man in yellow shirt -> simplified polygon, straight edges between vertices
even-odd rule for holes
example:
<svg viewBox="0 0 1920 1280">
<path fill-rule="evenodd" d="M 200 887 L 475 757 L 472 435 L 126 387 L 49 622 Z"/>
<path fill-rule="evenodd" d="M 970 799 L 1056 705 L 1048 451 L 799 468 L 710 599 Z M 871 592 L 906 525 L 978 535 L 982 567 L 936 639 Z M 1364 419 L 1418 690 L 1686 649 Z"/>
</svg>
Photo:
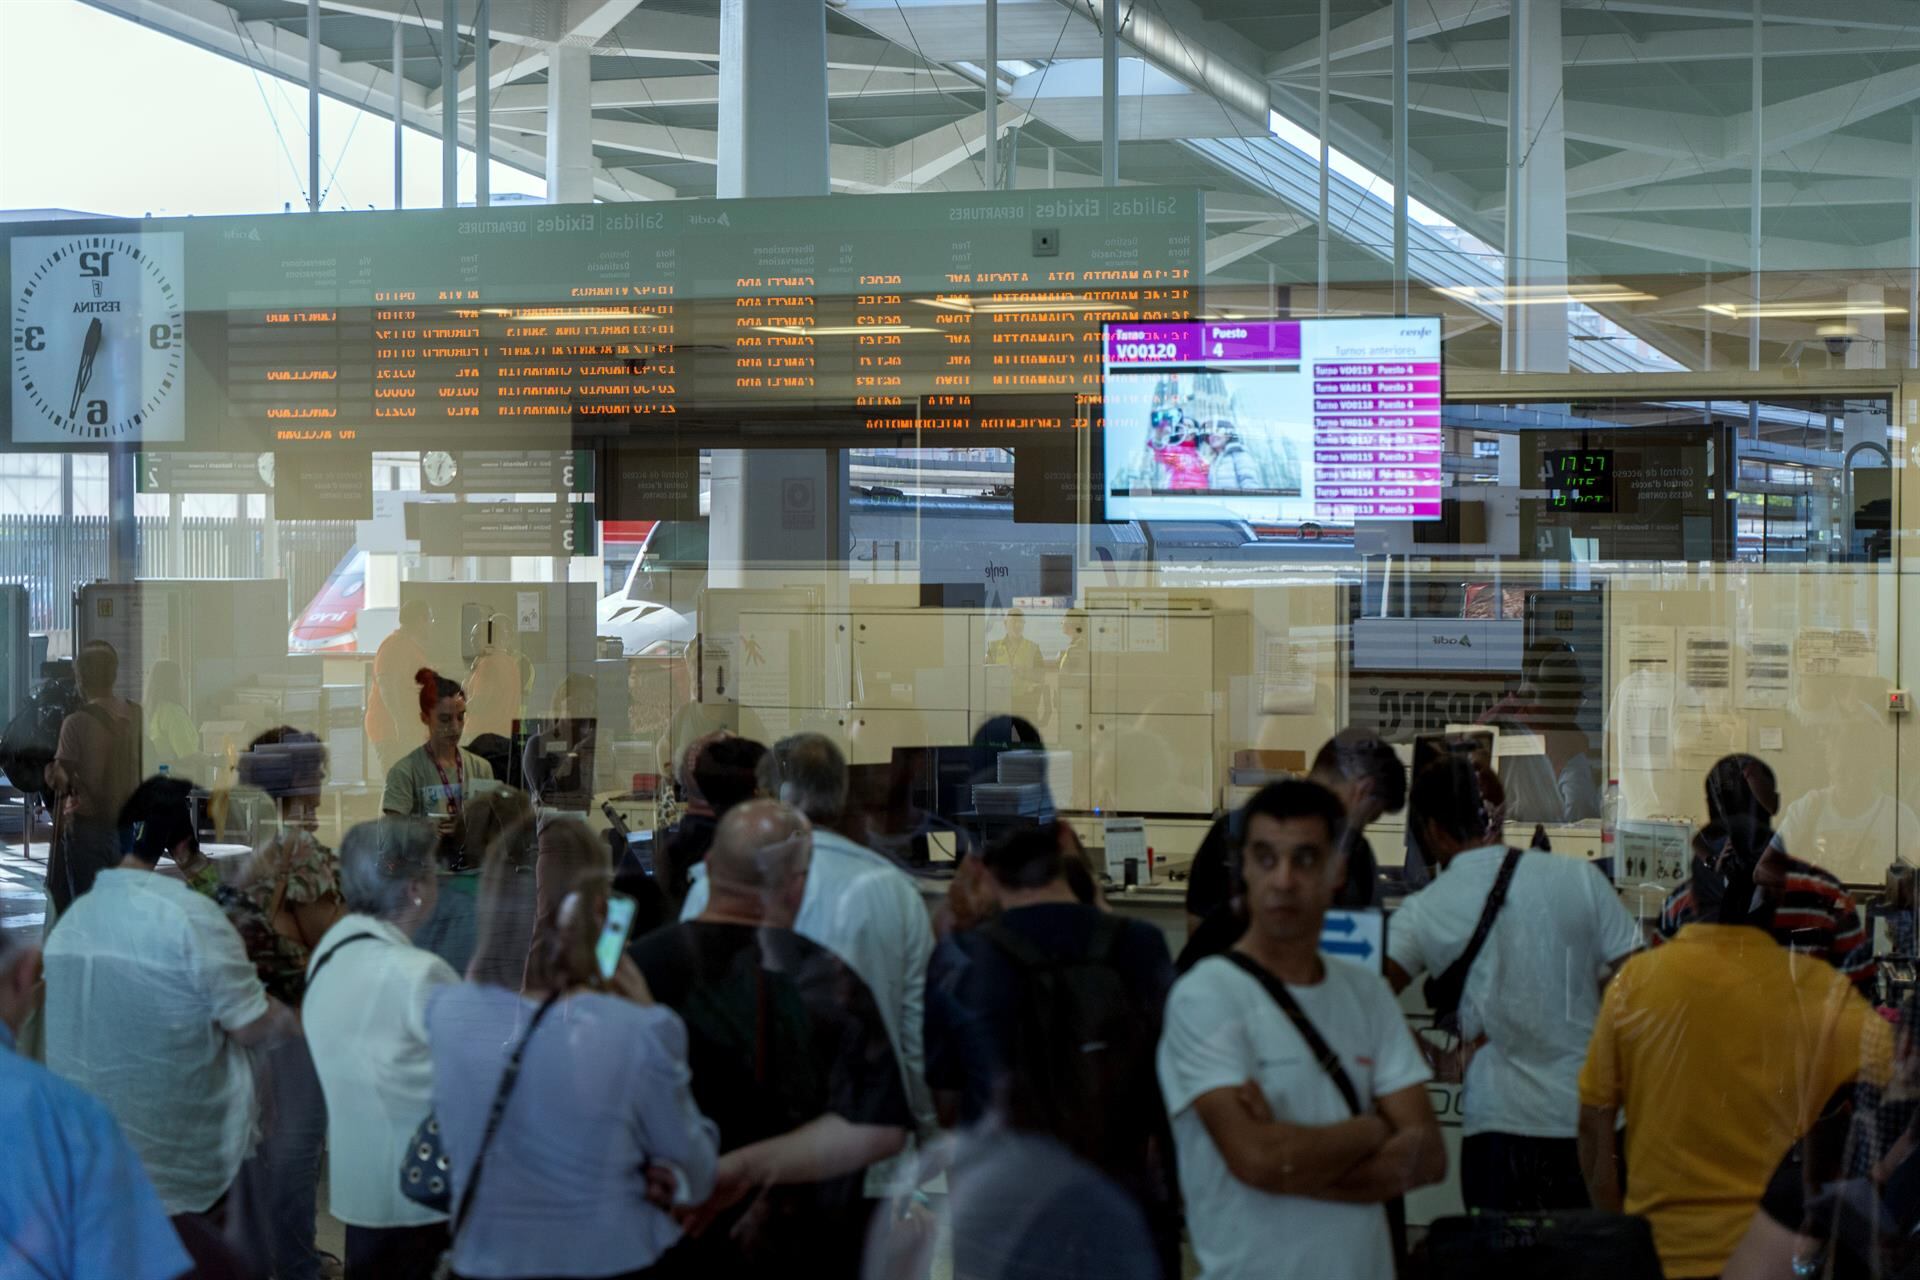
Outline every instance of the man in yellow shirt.
<svg viewBox="0 0 1920 1280">
<path fill-rule="evenodd" d="M 1648 1217 L 1665 1273 L 1672 1280 L 1720 1275 L 1744 1233 L 1774 1169 L 1795 1141 L 1807 1132 L 1837 1092 L 1859 1079 L 1885 1083 L 1891 1058 L 1891 1032 L 1843 976 L 1818 958 L 1793 954 L 1764 931 L 1772 906 L 1755 893 L 1751 871 L 1770 834 L 1764 824 L 1735 831 L 1715 861 L 1696 860 L 1692 878 L 1702 920 L 1684 927 L 1668 945 L 1630 959 L 1606 990 L 1580 1080 L 1582 1164 L 1595 1207 Z M 1623 1198 L 1615 1161 L 1617 1117 L 1625 1107 L 1628 1181 Z"/>
</svg>

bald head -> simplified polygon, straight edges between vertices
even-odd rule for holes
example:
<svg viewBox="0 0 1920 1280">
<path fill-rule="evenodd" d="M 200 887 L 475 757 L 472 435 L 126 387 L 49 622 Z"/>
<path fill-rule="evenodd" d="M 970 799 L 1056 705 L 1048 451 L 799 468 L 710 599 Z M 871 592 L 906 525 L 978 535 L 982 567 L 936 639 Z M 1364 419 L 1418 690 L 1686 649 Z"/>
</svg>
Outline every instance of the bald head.
<svg viewBox="0 0 1920 1280">
<path fill-rule="evenodd" d="M 714 905 L 734 915 L 757 911 L 771 923 L 789 925 L 803 891 L 812 848 L 811 825 L 793 808 L 772 800 L 752 800 L 733 807 L 719 823 L 706 860 Z"/>
</svg>

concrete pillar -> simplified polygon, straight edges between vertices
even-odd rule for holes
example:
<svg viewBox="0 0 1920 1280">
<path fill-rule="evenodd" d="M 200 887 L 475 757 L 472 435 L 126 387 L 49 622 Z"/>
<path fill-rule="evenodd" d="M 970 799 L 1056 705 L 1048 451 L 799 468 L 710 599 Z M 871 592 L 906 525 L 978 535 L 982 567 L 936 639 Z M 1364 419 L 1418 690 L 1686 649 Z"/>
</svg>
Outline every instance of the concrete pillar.
<svg viewBox="0 0 1920 1280">
<path fill-rule="evenodd" d="M 830 191 L 824 0 L 723 0 L 721 12 L 718 194 L 724 198 L 826 195 Z M 712 455 L 709 584 L 716 587 L 740 587 L 754 568 L 817 566 L 824 569 L 845 568 L 848 460 L 844 450 L 716 450 Z M 824 575 L 830 596 L 844 595 L 844 573 Z"/>
<path fill-rule="evenodd" d="M 827 195 L 830 188 L 826 66 L 825 0 L 722 0 L 717 194 L 721 197 Z"/>
<path fill-rule="evenodd" d="M 1118 0 L 1105 0 L 1100 24 L 1102 37 L 1102 183 L 1109 187 L 1117 187 L 1119 183 L 1118 90 L 1118 30 L 1120 11 Z"/>
<path fill-rule="evenodd" d="M 1511 13 L 1507 191 L 1506 280 L 1516 300 L 1566 287 L 1568 259 L 1561 0 L 1515 0 Z M 1506 310 L 1507 368 L 1514 372 L 1563 373 L 1569 370 L 1568 315 L 1565 303 L 1508 306 Z"/>
<path fill-rule="evenodd" d="M 1409 0 L 1393 0 L 1393 50 L 1392 173 L 1393 192 L 1392 287 L 1396 314 L 1407 315 L 1409 295 L 1409 208 L 1410 193 L 1408 76 L 1409 70 Z"/>
<path fill-rule="evenodd" d="M 588 48 L 560 45 L 552 50 L 547 73 L 548 130 L 546 159 L 547 199 L 549 203 L 590 203 L 593 199 L 593 170 L 591 87 L 591 56 Z"/>
<path fill-rule="evenodd" d="M 476 86 L 475 105 L 476 207 L 486 208 L 490 203 L 490 0 L 477 0 L 474 21 L 474 73 Z"/>
<path fill-rule="evenodd" d="M 308 200 L 310 213 L 319 211 L 321 204 L 320 116 L 319 53 L 320 49 L 319 0 L 307 0 L 307 39 L 306 61 L 309 121 L 308 136 Z"/>
<path fill-rule="evenodd" d="M 998 95 L 998 0 L 985 0 L 985 53 L 984 68 L 987 77 L 984 105 L 986 126 L 983 156 L 987 189 L 994 190 L 999 187 L 999 162 L 997 129 Z"/>
<path fill-rule="evenodd" d="M 457 175 L 459 150 L 458 123 L 458 0 L 444 0 L 441 29 L 442 147 L 442 206 L 449 209 L 458 207 Z"/>
<path fill-rule="evenodd" d="M 393 23 L 391 61 L 393 78 L 392 133 L 393 206 L 396 210 L 404 208 L 404 184 L 403 143 L 404 139 L 403 106 L 407 81 L 405 75 L 405 29 L 403 23 L 397 20 Z"/>
</svg>

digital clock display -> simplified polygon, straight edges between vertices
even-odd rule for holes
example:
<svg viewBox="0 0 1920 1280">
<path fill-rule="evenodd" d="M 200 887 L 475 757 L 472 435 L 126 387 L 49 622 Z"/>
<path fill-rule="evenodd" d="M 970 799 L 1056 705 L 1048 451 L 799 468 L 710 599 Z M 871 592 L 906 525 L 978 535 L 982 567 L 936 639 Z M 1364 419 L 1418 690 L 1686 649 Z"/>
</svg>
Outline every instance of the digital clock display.
<svg viewBox="0 0 1920 1280">
<path fill-rule="evenodd" d="M 1603 513 L 1614 511 L 1614 451 L 1607 449 L 1545 450 L 1541 455 L 1543 486 L 1550 491 L 1549 505 L 1556 509 Z"/>
</svg>

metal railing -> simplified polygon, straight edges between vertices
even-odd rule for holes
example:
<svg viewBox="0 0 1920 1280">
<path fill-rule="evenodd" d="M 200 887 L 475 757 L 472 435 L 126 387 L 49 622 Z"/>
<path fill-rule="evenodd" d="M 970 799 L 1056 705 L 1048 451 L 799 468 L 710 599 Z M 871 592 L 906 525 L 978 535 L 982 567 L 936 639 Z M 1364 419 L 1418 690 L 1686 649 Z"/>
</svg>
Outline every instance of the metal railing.
<svg viewBox="0 0 1920 1280">
<path fill-rule="evenodd" d="M 0 581 L 27 585 L 30 603 L 30 628 L 35 632 L 70 632 L 74 592 L 79 586 L 108 576 L 110 524 L 106 516 L 71 517 L 0 513 Z M 176 537 L 164 515 L 140 518 L 136 537 L 138 577 L 182 579 L 252 578 L 266 576 L 264 521 L 205 518 L 184 520 Z M 282 577 L 287 580 L 290 617 L 309 602 L 356 540 L 353 521 L 281 522 L 278 531 Z"/>
</svg>

